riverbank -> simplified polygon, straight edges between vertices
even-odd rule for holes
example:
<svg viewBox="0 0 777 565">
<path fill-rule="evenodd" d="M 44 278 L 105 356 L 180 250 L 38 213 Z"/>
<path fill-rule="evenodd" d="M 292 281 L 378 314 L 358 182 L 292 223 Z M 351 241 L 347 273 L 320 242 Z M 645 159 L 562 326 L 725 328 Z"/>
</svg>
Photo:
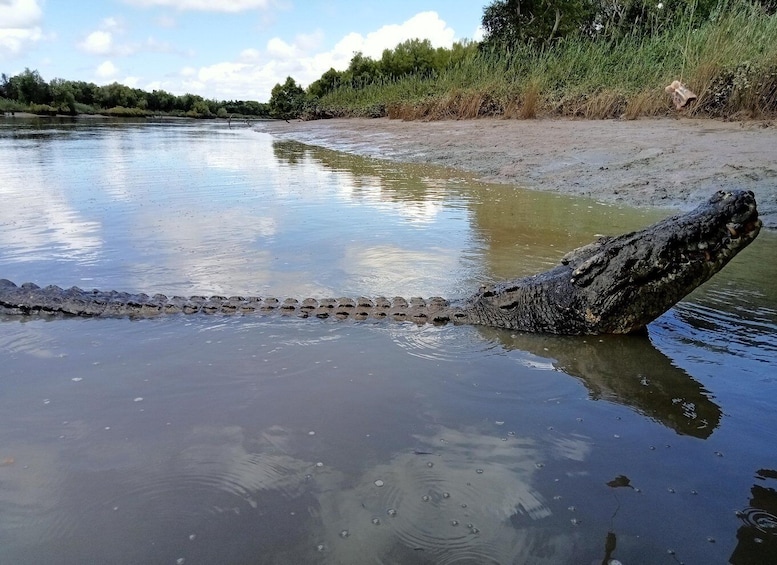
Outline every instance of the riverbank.
<svg viewBox="0 0 777 565">
<path fill-rule="evenodd" d="M 291 140 L 360 155 L 403 162 L 436 164 L 469 172 L 482 180 L 553 192 L 591 197 L 599 201 L 640 206 L 657 206 L 687 211 L 718 189 L 746 189 L 755 192 L 764 226 L 777 230 L 777 126 L 764 122 L 727 122 L 705 119 L 578 120 L 552 119 L 526 120 L 487 119 L 425 122 L 381 119 L 339 119 L 289 123 L 282 121 L 261 122 L 256 129 L 283 140 Z"/>
</svg>

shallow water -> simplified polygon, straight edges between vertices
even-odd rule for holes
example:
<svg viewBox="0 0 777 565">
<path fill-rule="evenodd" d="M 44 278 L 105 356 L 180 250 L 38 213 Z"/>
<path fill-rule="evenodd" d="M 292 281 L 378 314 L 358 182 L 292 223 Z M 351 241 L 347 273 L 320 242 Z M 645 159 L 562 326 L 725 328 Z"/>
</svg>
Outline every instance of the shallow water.
<svg viewBox="0 0 777 565">
<path fill-rule="evenodd" d="M 777 561 L 777 451 L 774 447 L 777 347 L 777 238 L 766 232 L 716 278 L 650 326 L 648 336 L 559 338 L 467 327 L 194 316 L 147 320 L 0 319 L 0 563 L 603 563 L 768 563 Z M 218 124 L 79 122 L 5 120 L 0 123 L 0 276 L 19 282 L 180 294 L 465 296 L 482 283 L 542 270 L 599 233 L 613 234 L 647 225 L 667 212 L 626 209 L 476 182 L 454 171 L 366 160 L 291 143 L 275 143 L 265 134 Z"/>
</svg>

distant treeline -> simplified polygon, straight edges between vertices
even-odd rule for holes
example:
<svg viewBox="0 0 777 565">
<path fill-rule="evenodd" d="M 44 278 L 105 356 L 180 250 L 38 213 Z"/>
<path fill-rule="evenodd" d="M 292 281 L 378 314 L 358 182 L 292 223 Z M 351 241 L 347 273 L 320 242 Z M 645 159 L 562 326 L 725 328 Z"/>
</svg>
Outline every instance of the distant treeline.
<svg viewBox="0 0 777 565">
<path fill-rule="evenodd" d="M 146 116 L 158 114 L 199 118 L 227 117 L 235 115 L 265 118 L 270 116 L 270 104 L 251 101 L 218 101 L 191 94 L 177 96 L 163 90 L 155 90 L 148 92 L 116 83 L 100 86 L 91 82 L 67 80 L 56 78 L 47 83 L 36 70 L 25 69 L 22 73 L 9 77 L 4 72 L 0 77 L 0 110 L 5 112 L 24 111 L 39 114 L 100 114 L 120 116 Z"/>
</svg>

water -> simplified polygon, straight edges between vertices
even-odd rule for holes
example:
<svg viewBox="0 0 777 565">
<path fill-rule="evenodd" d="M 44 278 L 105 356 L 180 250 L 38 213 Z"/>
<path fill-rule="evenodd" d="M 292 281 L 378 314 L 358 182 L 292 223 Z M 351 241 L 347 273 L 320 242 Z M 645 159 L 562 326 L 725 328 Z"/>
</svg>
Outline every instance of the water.
<svg viewBox="0 0 777 565">
<path fill-rule="evenodd" d="M 649 336 L 549 337 L 470 327 L 417 327 L 411 324 L 193 316 L 144 320 L 0 319 L 0 563 L 604 563 L 769 563 L 777 561 L 777 450 L 774 446 L 777 348 L 777 237 L 766 232 L 719 275 L 649 327 Z M 219 124 L 22 121 L 0 121 L 0 276 L 19 282 L 180 294 L 465 296 L 484 282 L 540 271 L 599 233 L 614 234 L 646 225 L 665 214 L 478 183 L 456 172 L 428 167 L 405 167 L 272 140 L 264 134 Z"/>
</svg>

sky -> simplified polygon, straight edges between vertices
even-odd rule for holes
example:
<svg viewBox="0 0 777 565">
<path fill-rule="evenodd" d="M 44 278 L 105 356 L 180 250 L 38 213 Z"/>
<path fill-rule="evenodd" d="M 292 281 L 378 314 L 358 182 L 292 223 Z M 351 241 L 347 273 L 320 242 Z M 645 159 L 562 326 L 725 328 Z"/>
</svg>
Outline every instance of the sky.
<svg viewBox="0 0 777 565">
<path fill-rule="evenodd" d="M 448 47 L 463 39 L 480 39 L 480 21 L 486 0 L 71 0 L 0 0 L 0 71 L 11 77 L 27 69 L 37 70 L 47 82 L 54 78 L 92 82 L 102 85 L 116 82 L 148 91 L 162 89 L 177 95 L 189 93 L 218 100 L 254 100 L 267 103 L 273 86 L 291 76 L 304 88 L 330 68 L 344 71 L 356 51 L 379 60 L 383 50 L 410 38 L 429 39 L 434 47 Z"/>
</svg>

